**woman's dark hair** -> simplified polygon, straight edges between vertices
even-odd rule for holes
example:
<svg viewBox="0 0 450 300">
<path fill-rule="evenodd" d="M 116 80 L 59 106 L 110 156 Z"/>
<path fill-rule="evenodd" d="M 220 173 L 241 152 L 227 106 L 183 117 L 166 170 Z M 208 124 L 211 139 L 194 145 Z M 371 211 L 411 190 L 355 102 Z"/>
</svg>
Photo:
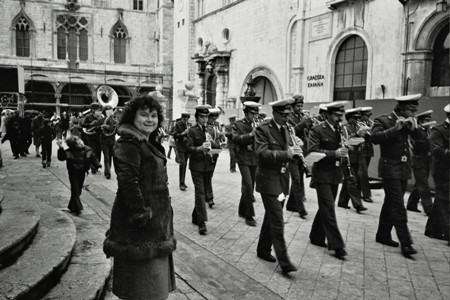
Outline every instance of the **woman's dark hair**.
<svg viewBox="0 0 450 300">
<path fill-rule="evenodd" d="M 151 111 L 156 110 L 158 115 L 158 128 L 161 127 L 164 120 L 163 110 L 162 107 L 158 101 L 154 99 L 150 96 L 136 96 L 129 101 L 126 105 L 119 122 L 119 126 L 125 124 L 134 124 L 135 115 L 138 109 L 144 109 L 148 108 Z"/>
</svg>

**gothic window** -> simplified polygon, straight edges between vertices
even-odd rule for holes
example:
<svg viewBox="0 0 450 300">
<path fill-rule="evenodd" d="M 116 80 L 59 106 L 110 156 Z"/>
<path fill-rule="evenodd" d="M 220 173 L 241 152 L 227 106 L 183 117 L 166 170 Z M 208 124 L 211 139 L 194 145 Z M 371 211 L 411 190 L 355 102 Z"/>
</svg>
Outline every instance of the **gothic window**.
<svg viewBox="0 0 450 300">
<path fill-rule="evenodd" d="M 57 59 L 68 59 L 73 67 L 73 63 L 80 61 L 88 61 L 88 21 L 85 17 L 79 16 L 63 15 L 59 15 L 56 20 L 57 28 Z"/>
<path fill-rule="evenodd" d="M 125 63 L 126 59 L 126 39 L 127 35 L 126 30 L 121 24 L 118 24 L 115 29 L 114 34 L 114 62 L 117 63 Z"/>
<path fill-rule="evenodd" d="M 438 35 L 435 42 L 433 52 L 433 58 L 432 73 L 431 86 L 450 86 L 450 62 L 449 64 L 450 56 L 450 41 L 449 28 L 448 23 L 441 31 Z"/>
<path fill-rule="evenodd" d="M 16 55 L 22 57 L 29 57 L 30 55 L 30 25 L 27 19 L 23 16 L 22 16 L 17 19 L 15 27 L 16 31 Z"/>
<path fill-rule="evenodd" d="M 367 70 L 368 54 L 366 45 L 362 38 L 356 35 L 352 35 L 346 39 L 339 49 L 336 59 L 335 66 L 335 71 L 334 100 L 358 100 L 365 99 L 366 89 Z"/>
<path fill-rule="evenodd" d="M 133 0 L 133 10 L 137 10 L 142 11 L 143 9 L 143 0 Z"/>
</svg>

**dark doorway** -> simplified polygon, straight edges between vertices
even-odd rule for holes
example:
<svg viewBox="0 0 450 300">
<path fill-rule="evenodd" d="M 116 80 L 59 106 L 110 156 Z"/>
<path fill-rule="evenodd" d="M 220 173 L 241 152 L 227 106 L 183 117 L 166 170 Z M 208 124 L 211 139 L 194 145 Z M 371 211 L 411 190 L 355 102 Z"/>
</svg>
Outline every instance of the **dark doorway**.
<svg viewBox="0 0 450 300">
<path fill-rule="evenodd" d="M 206 93 L 206 103 L 214 107 L 216 106 L 216 90 L 217 78 L 215 75 L 211 75 L 207 78 Z"/>
</svg>

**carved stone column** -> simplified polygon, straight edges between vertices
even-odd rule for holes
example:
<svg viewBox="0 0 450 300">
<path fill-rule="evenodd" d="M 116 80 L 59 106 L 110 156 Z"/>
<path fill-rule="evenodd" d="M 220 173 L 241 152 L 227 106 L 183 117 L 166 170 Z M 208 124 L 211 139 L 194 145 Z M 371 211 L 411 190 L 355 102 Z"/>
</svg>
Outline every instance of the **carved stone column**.
<svg viewBox="0 0 450 300">
<path fill-rule="evenodd" d="M 197 70 L 197 79 L 196 77 L 197 82 L 197 86 L 196 86 L 198 98 L 197 101 L 198 101 L 198 105 L 204 104 L 205 102 L 205 73 L 206 61 L 201 57 L 195 57 L 194 60 L 197 64 L 198 69 Z"/>
<path fill-rule="evenodd" d="M 63 96 L 59 93 L 55 93 L 55 97 L 56 109 L 56 113 L 59 117 L 61 114 L 61 96 Z"/>
<path fill-rule="evenodd" d="M 217 72 L 216 97 L 216 106 L 225 107 L 228 96 L 229 83 L 228 68 L 227 66 L 219 65 L 217 68 Z"/>
</svg>

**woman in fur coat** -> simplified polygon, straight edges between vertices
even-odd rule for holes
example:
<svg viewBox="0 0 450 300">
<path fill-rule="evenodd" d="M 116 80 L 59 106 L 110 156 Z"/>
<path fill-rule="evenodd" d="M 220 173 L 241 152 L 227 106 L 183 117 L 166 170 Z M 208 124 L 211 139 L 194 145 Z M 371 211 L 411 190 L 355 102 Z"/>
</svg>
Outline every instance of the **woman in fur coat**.
<svg viewBox="0 0 450 300">
<path fill-rule="evenodd" d="M 152 299 L 167 299 L 169 292 L 176 289 L 172 253 L 176 247 L 176 241 L 173 235 L 173 213 L 169 194 L 165 150 L 156 140 L 158 129 L 162 126 L 163 118 L 162 108 L 158 102 L 149 96 L 140 96 L 131 100 L 126 106 L 118 126 L 117 132 L 120 136 L 114 148 L 113 160 L 118 182 L 118 192 L 112 210 L 110 227 L 104 245 L 104 252 L 109 257 L 114 257 L 113 272 L 113 293 L 121 299 L 127 300 Z"/>
</svg>

